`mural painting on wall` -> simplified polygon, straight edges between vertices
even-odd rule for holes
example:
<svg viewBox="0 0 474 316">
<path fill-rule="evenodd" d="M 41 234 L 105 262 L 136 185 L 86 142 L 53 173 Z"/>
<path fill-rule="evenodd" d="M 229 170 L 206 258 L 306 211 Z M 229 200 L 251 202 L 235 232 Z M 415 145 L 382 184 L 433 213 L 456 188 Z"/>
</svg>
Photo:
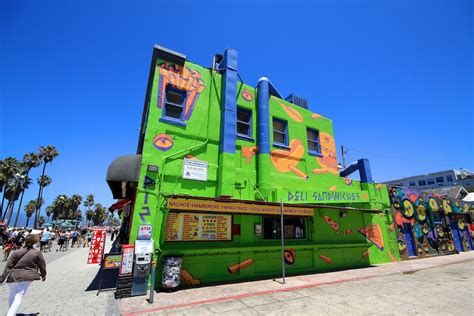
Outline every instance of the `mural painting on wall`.
<svg viewBox="0 0 474 316">
<path fill-rule="evenodd" d="M 270 155 L 272 163 L 276 169 L 280 172 L 285 173 L 290 172 L 294 173 L 303 179 L 308 180 L 308 175 L 296 167 L 300 161 L 304 154 L 304 148 L 302 142 L 298 139 L 293 139 L 290 143 L 290 151 L 286 150 L 273 150 Z"/>
<path fill-rule="evenodd" d="M 258 147 L 257 146 L 253 146 L 247 147 L 248 146 L 243 146 L 242 149 L 242 154 L 246 159 L 246 163 L 249 164 L 250 164 L 252 157 L 255 156 L 258 151 Z"/>
<path fill-rule="evenodd" d="M 332 136 L 324 132 L 320 132 L 320 148 L 322 157 L 317 157 L 316 159 L 320 166 L 320 168 L 312 170 L 314 174 L 329 173 L 339 175 L 339 172 L 337 158 L 335 142 Z"/>
<path fill-rule="evenodd" d="M 299 123 L 301 123 L 303 122 L 303 118 L 299 112 L 291 107 L 284 104 L 280 102 L 279 104 L 289 117 L 293 119 L 295 121 Z"/>
<path fill-rule="evenodd" d="M 254 261 L 253 259 L 249 258 L 245 260 L 244 260 L 241 262 L 228 266 L 228 271 L 230 274 L 234 274 L 239 272 L 244 269 L 253 265 Z"/>
<path fill-rule="evenodd" d="M 153 144 L 155 148 L 162 151 L 166 151 L 170 150 L 173 146 L 174 144 L 174 140 L 169 136 L 165 134 L 161 133 L 161 134 L 156 135 L 153 140 Z"/>
<path fill-rule="evenodd" d="M 454 252 L 456 248 L 450 223 L 460 216 L 463 210 L 461 206 L 462 202 L 451 200 L 444 196 L 437 194 L 426 193 L 413 190 L 408 188 L 392 187 L 389 191 L 391 206 L 397 231 L 397 237 L 400 255 L 404 259 L 417 256 L 422 257 L 427 255 L 431 255 Z M 464 248 L 457 251 L 464 251 L 468 250 L 469 242 L 465 236 L 469 234 L 457 233 Z"/>
<path fill-rule="evenodd" d="M 244 90 L 241 92 L 241 96 L 242 96 L 244 100 L 249 101 L 249 102 L 253 100 L 253 95 L 250 91 L 246 90 Z"/>
<path fill-rule="evenodd" d="M 375 224 L 373 225 L 359 228 L 357 231 L 360 233 L 369 241 L 382 251 L 384 250 L 384 242 L 382 232 L 380 226 L 381 225 Z"/>
<path fill-rule="evenodd" d="M 164 105 L 165 91 L 168 84 L 175 88 L 186 92 L 186 96 L 183 119 L 186 121 L 190 119 L 191 116 L 200 93 L 205 89 L 204 81 L 200 79 L 201 75 L 198 71 L 192 70 L 190 68 L 168 63 L 164 63 L 158 66 L 160 75 L 158 94 L 158 107 L 162 109 Z"/>
</svg>

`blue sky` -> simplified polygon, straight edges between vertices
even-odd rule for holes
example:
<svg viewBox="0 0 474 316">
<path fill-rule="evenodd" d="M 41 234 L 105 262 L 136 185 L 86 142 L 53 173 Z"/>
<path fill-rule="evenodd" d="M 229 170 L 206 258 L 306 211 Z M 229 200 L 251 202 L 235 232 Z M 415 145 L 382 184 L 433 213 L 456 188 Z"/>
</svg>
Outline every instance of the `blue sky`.
<svg viewBox="0 0 474 316">
<path fill-rule="evenodd" d="M 15 1 L 0 2 L 0 157 L 13 156 L 20 158 L 26 152 L 37 150 L 39 145 L 54 144 L 61 154 L 46 170 L 55 182 L 45 190 L 44 196 L 48 204 L 58 194 L 94 194 L 97 200 L 108 206 L 113 201 L 105 180 L 106 168 L 116 156 L 135 152 L 153 44 L 158 44 L 188 55 L 188 60 L 210 67 L 214 55 L 229 46 L 238 50 L 240 75 L 247 84 L 255 85 L 259 77 L 268 76 L 284 96 L 293 92 L 308 99 L 311 110 L 333 119 L 337 144 L 362 151 L 401 158 L 393 159 L 348 150 L 348 162 L 364 157 L 370 159 L 374 178 L 380 181 L 438 170 L 463 167 L 474 170 L 473 85 L 473 1 L 405 1 L 401 0 L 347 1 L 228 2 L 168 1 L 112 1 Z M 26 195 L 26 200 L 35 198 L 37 189 L 35 184 Z M 35 170 L 33 176 L 37 177 L 40 170 Z"/>
</svg>

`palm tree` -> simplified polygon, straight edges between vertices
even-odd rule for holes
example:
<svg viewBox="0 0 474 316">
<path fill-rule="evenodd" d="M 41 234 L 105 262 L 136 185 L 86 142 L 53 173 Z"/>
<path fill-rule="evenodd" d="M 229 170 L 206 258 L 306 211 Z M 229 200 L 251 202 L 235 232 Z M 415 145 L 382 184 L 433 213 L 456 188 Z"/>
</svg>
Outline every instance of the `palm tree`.
<svg viewBox="0 0 474 316">
<path fill-rule="evenodd" d="M 39 216 L 38 222 L 40 227 L 45 223 L 45 219 L 44 216 Z"/>
<path fill-rule="evenodd" d="M 28 177 L 31 169 L 40 166 L 42 162 L 40 155 L 33 152 L 24 155 L 21 164 L 22 173 L 25 175 L 25 179 L 30 180 L 32 180 Z M 17 211 L 17 218 L 20 211 L 25 191 L 29 186 L 30 183 L 31 185 L 31 181 L 25 186 L 24 184 L 21 194 L 19 205 Z"/>
<path fill-rule="evenodd" d="M 32 180 L 30 177 L 26 177 L 23 182 L 21 186 L 21 195 L 19 204 L 16 215 L 14 225 L 15 228 L 17 225 L 21 207 L 24 195 L 24 193 L 29 186 L 32 182 Z"/>
<path fill-rule="evenodd" d="M 8 190 L 13 188 L 9 184 L 14 177 L 14 175 L 18 173 L 20 169 L 20 162 L 16 158 L 10 157 L 6 157 L 0 164 L 0 173 L 3 175 L 1 176 L 3 183 L 3 192 L 2 201 L 0 207 L 0 218 L 3 213 L 3 209 L 4 201 L 6 197 L 5 195 L 8 195 L 7 191 L 11 192 Z"/>
<path fill-rule="evenodd" d="M 92 194 L 88 194 L 86 197 L 86 198 L 83 203 L 83 204 L 86 208 L 86 217 L 89 223 L 90 221 L 92 216 L 92 214 L 90 218 L 88 218 L 87 214 L 91 209 L 91 208 L 95 203 L 94 199 L 94 195 Z M 93 213 L 92 210 L 91 212 Z"/>
<path fill-rule="evenodd" d="M 49 219 L 50 217 L 53 212 L 54 208 L 53 204 L 52 204 L 48 206 L 45 211 L 46 211 L 47 219 L 48 223 L 49 221 Z"/>
<path fill-rule="evenodd" d="M 52 178 L 46 175 L 41 175 L 37 180 L 37 184 L 39 185 L 40 189 L 40 198 L 42 198 L 44 188 L 48 186 L 52 183 Z M 41 207 L 38 207 L 35 213 L 35 218 L 34 227 L 37 227 L 37 216 L 39 216 L 41 212 Z"/>
<path fill-rule="evenodd" d="M 94 213 L 92 219 L 94 223 L 94 225 L 99 226 L 101 226 L 106 218 L 106 209 L 100 203 L 96 203 Z"/>
<path fill-rule="evenodd" d="M 25 206 L 25 210 L 24 208 L 27 217 L 27 221 L 25 226 L 28 227 L 29 222 L 30 218 L 35 212 L 38 200 L 30 200 Z M 44 203 L 44 201 L 41 197 L 40 204 L 39 202 L 40 208 Z"/>
<path fill-rule="evenodd" d="M 40 146 L 40 155 L 42 159 L 44 164 L 41 177 L 42 175 L 43 177 L 45 173 L 45 169 L 47 164 L 52 162 L 58 155 L 58 151 L 55 147 L 51 145 L 47 145 L 46 147 Z M 37 220 L 39 213 L 39 204 L 42 192 L 42 186 L 40 185 L 38 193 L 37 202 L 35 213 L 35 217 L 34 224 L 35 228 L 37 225 Z"/>
<path fill-rule="evenodd" d="M 94 211 L 89 209 L 89 210 L 86 211 L 86 218 L 88 223 L 88 227 L 90 227 L 90 223 L 94 215 Z"/>
</svg>

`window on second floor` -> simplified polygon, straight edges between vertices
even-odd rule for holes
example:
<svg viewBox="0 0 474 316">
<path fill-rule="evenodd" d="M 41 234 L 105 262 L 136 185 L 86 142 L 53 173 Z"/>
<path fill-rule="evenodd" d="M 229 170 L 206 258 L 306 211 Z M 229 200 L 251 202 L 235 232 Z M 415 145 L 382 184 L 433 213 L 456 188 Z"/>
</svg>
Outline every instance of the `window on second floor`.
<svg viewBox="0 0 474 316">
<path fill-rule="evenodd" d="M 409 182 L 409 186 L 411 187 L 416 186 L 416 183 L 414 182 Z"/>
<path fill-rule="evenodd" d="M 319 135 L 319 131 L 314 129 L 308 128 L 307 129 L 307 134 L 308 150 L 309 154 L 316 155 L 321 155 L 320 150 Z"/>
<path fill-rule="evenodd" d="M 453 182 L 453 178 L 452 175 L 448 175 L 446 176 L 447 182 Z"/>
<path fill-rule="evenodd" d="M 435 183 L 435 182 L 433 178 L 428 178 L 427 180 L 427 184 L 430 185 L 436 184 Z"/>
<path fill-rule="evenodd" d="M 276 118 L 273 118 L 273 145 L 287 147 L 288 145 L 288 137 L 287 122 Z"/>
<path fill-rule="evenodd" d="M 426 186 L 426 181 L 424 180 L 419 180 L 418 182 L 419 186 Z"/>
<path fill-rule="evenodd" d="M 163 114 L 163 118 L 170 119 L 176 121 L 183 121 L 184 108 L 186 99 L 186 92 L 172 87 L 167 85 L 165 93 L 165 102 Z"/>
<path fill-rule="evenodd" d="M 444 181 L 444 177 L 436 177 L 436 183 L 443 183 Z"/>
<path fill-rule="evenodd" d="M 237 135 L 246 138 L 251 138 L 252 136 L 252 112 L 253 111 L 239 107 L 237 109 Z"/>
</svg>

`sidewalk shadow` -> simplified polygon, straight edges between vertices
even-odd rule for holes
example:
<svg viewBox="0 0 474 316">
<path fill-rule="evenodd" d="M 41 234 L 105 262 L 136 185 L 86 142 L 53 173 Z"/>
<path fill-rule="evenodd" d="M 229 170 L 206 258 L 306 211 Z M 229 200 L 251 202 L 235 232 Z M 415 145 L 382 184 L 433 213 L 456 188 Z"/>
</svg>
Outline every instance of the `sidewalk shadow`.
<svg viewBox="0 0 474 316">
<path fill-rule="evenodd" d="M 100 285 L 101 290 L 110 290 L 116 288 L 117 278 L 119 273 L 119 269 L 109 269 L 105 270 L 101 267 L 85 291 L 97 291 Z M 117 243 L 117 239 L 115 239 L 110 250 L 110 253 L 120 253 L 120 249 Z M 101 280 L 102 277 L 102 282 Z"/>
</svg>

